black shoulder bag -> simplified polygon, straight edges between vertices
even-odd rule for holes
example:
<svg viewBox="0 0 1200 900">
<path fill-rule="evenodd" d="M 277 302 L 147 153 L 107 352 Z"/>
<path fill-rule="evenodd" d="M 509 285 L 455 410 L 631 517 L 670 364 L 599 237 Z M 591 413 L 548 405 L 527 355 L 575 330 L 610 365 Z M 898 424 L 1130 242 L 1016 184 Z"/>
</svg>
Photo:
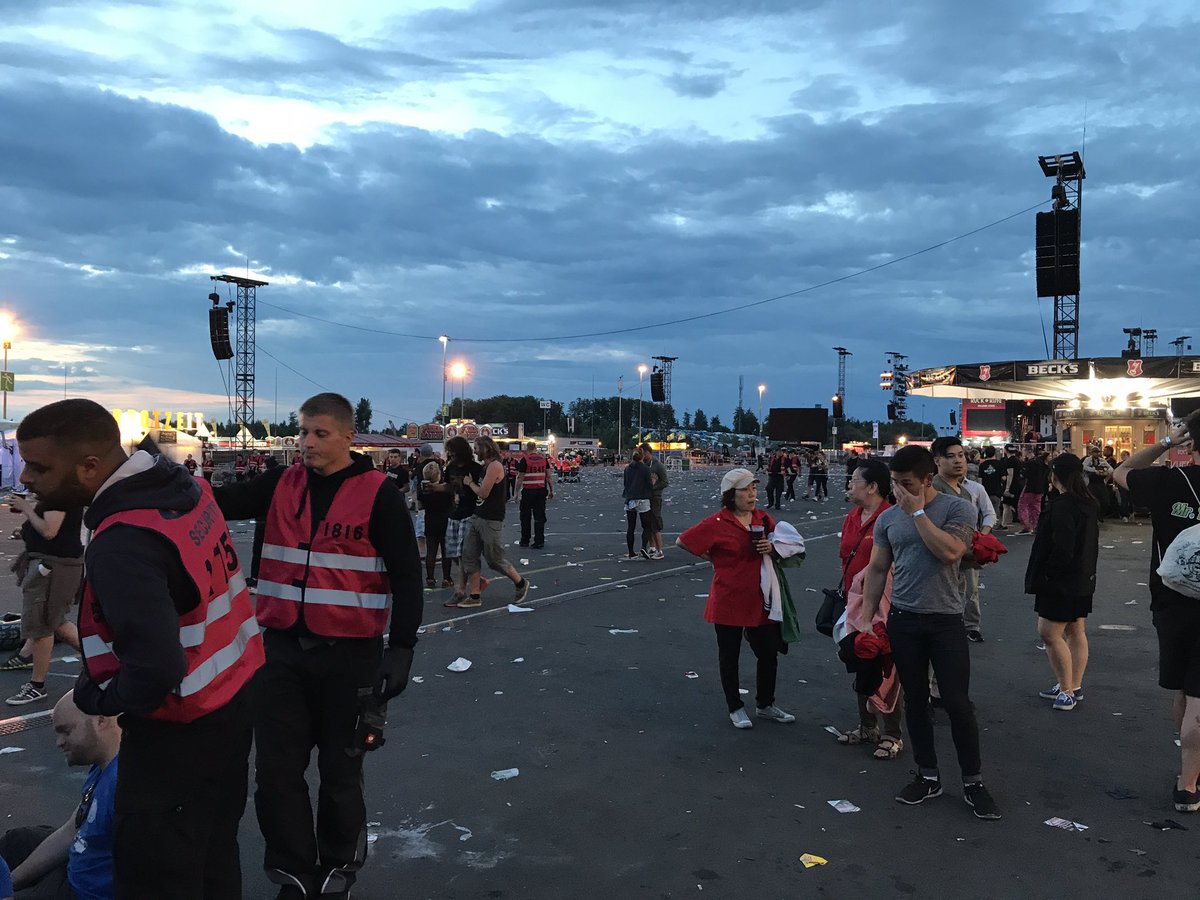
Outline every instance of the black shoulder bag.
<svg viewBox="0 0 1200 900">
<path fill-rule="evenodd" d="M 825 636 L 832 637 L 834 626 L 846 609 L 846 599 L 844 587 L 846 571 L 856 555 L 863 541 L 873 526 L 874 521 L 878 514 L 877 512 L 868 522 L 849 556 L 843 565 L 841 578 L 836 589 L 822 589 L 824 599 L 817 612 L 814 623 L 817 631 Z"/>
</svg>

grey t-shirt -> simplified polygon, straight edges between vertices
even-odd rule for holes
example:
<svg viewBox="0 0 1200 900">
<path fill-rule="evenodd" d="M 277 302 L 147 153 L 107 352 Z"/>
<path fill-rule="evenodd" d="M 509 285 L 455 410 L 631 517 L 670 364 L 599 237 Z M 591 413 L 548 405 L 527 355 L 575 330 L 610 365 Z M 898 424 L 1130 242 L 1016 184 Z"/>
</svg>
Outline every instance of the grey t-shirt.
<svg viewBox="0 0 1200 900">
<path fill-rule="evenodd" d="M 885 511 L 876 522 L 873 535 L 874 545 L 890 550 L 893 557 L 892 605 L 908 612 L 931 614 L 963 614 L 964 600 L 959 588 L 959 562 L 947 564 L 938 560 L 926 546 L 911 516 L 897 505 Z M 925 505 L 925 512 L 932 524 L 970 545 L 978 514 L 976 507 L 966 500 L 940 493 Z"/>
<path fill-rule="evenodd" d="M 655 456 L 650 463 L 651 474 L 657 479 L 653 487 L 654 493 L 662 493 L 669 483 L 668 472 L 664 464 Z"/>
</svg>

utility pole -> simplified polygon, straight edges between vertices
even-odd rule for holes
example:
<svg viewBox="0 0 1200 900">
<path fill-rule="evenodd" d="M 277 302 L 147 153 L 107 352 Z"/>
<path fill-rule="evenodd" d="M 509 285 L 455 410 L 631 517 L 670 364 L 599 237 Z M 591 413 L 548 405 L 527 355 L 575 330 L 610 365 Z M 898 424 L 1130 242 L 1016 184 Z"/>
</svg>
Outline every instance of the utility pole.
<svg viewBox="0 0 1200 900">
<path fill-rule="evenodd" d="M 618 458 L 620 458 L 622 452 L 623 422 L 622 394 L 623 390 L 623 375 L 618 378 L 618 435 L 617 450 Z"/>
</svg>

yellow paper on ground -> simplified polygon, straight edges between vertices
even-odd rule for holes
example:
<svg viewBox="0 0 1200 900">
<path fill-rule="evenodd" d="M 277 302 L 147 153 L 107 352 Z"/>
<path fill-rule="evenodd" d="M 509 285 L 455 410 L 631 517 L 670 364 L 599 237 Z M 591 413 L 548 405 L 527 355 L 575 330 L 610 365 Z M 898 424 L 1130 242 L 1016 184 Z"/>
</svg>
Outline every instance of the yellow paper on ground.
<svg viewBox="0 0 1200 900">
<path fill-rule="evenodd" d="M 800 858 L 800 860 L 807 869 L 815 866 L 827 864 L 827 860 L 819 856 L 805 852 Z"/>
</svg>

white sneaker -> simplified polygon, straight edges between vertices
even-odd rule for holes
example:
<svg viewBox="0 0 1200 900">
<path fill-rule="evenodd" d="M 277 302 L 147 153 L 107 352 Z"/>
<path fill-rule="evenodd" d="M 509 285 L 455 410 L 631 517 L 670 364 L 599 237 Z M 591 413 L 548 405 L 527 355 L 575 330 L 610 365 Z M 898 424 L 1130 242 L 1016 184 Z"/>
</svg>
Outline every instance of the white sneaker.
<svg viewBox="0 0 1200 900">
<path fill-rule="evenodd" d="M 651 551 L 651 559 L 657 560 L 661 560 L 665 558 L 665 553 L 661 550 L 656 549 Z"/>
<path fill-rule="evenodd" d="M 751 721 L 744 708 L 735 711 L 729 714 L 730 719 L 735 728 L 742 729 L 748 729 L 753 728 L 753 722 Z"/>
<path fill-rule="evenodd" d="M 758 717 L 785 724 L 795 722 L 795 716 L 786 712 L 774 705 L 757 709 L 756 713 Z"/>
</svg>

